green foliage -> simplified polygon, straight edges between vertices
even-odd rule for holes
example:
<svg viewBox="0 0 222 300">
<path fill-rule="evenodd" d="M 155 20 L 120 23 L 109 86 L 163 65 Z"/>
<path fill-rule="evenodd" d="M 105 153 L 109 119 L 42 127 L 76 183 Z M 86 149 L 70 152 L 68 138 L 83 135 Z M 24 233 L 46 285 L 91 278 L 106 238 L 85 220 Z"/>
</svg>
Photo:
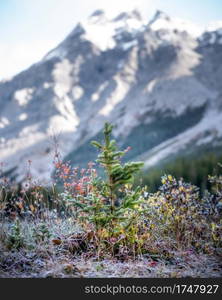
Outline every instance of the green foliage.
<svg viewBox="0 0 222 300">
<path fill-rule="evenodd" d="M 197 240 L 202 234 L 206 228 L 206 223 L 203 215 L 202 214 L 202 207 L 199 196 L 199 191 L 197 187 L 190 184 L 185 183 L 182 179 L 178 181 L 170 175 L 162 177 L 162 185 L 160 188 L 160 207 L 159 207 L 161 215 L 163 216 L 165 224 L 165 233 L 174 236 L 178 243 L 185 246 L 189 246 L 193 244 L 196 246 Z"/>
<path fill-rule="evenodd" d="M 212 176 L 209 175 L 209 181 L 212 185 L 212 190 L 214 197 L 213 195 L 212 203 L 215 207 L 215 209 L 219 215 L 222 209 L 222 175 L 218 175 Z M 222 168 L 222 165 L 221 164 L 217 164 L 221 167 L 219 168 Z"/>
<path fill-rule="evenodd" d="M 104 177 L 99 177 L 93 163 L 89 162 L 87 169 L 74 168 L 67 162 L 63 162 L 57 152 L 54 163 L 56 170 L 55 174 L 62 184 L 64 190 L 62 194 L 54 183 L 51 192 L 29 180 L 29 185 L 27 189 L 16 191 L 10 191 L 10 184 L 2 186 L 2 202 L 0 208 L 1 215 L 7 219 L 7 230 L 3 230 L 0 239 L 9 249 L 19 249 L 23 247 L 34 249 L 39 243 L 41 250 L 44 245 L 47 253 L 50 244 L 58 250 L 78 254 L 85 252 L 87 256 L 95 255 L 99 258 L 111 256 L 122 260 L 144 254 L 157 258 L 163 257 L 170 260 L 175 250 L 214 253 L 221 255 L 222 241 L 222 181 L 221 168 L 215 174 L 213 165 L 218 160 L 212 156 L 205 156 L 197 160 L 178 160 L 172 169 L 168 168 L 167 174 L 172 174 L 163 176 L 156 168 L 155 178 L 160 177 L 158 186 L 152 194 L 149 181 L 148 187 L 142 187 L 137 183 L 134 188 L 134 178 L 144 164 L 140 162 L 125 162 L 124 158 L 129 149 L 122 151 L 117 148 L 116 141 L 111 138 L 113 128 L 111 124 L 106 123 L 103 131 L 104 137 L 102 142 L 95 141 L 91 142 L 98 154 L 97 162 L 103 171 Z M 69 230 L 66 234 L 55 232 L 49 226 L 53 218 L 58 226 L 62 225 L 69 216 L 72 221 Z M 192 178 L 195 183 L 203 174 L 209 181 L 209 191 L 200 193 L 200 188 L 187 182 L 187 178 Z M 18 218 L 31 219 L 35 228 L 31 228 L 29 234 L 25 234 Z M 72 226 L 73 222 L 78 229 L 74 231 Z M 48 204 L 43 202 L 48 200 Z M 50 222 L 45 221 L 49 218 Z M 209 173 L 213 174 L 207 177 Z"/>
<path fill-rule="evenodd" d="M 207 203 L 206 212 L 207 210 L 208 219 L 211 224 L 212 238 L 216 247 L 221 249 L 222 247 L 222 175 L 216 175 L 214 176 L 209 176 L 209 180 L 212 185 L 212 194 L 208 193 L 205 199 Z M 222 168 L 222 164 L 219 164 L 219 167 Z"/>
<path fill-rule="evenodd" d="M 8 234 L 7 240 L 6 244 L 9 249 L 14 249 L 18 250 L 23 247 L 24 247 L 25 244 L 23 235 L 21 231 L 21 228 L 19 219 L 17 219 L 11 226 L 11 228 Z"/>
<path fill-rule="evenodd" d="M 221 206 L 221 176 L 217 177 L 210 177 L 210 180 L 219 184 L 216 189 L 217 200 L 213 201 L 214 195 L 208 193 L 202 198 L 199 193 L 199 189 L 195 186 L 185 182 L 183 179 L 178 180 L 174 177 L 170 175 L 166 175 L 162 177 L 162 184 L 160 187 L 158 192 L 149 195 L 147 202 L 147 208 L 146 215 L 149 222 L 148 226 L 153 229 L 151 235 L 162 236 L 166 239 L 170 237 L 177 247 L 185 249 L 192 247 L 199 251 L 212 252 L 221 248 L 221 235 L 222 231 Z"/>
<path fill-rule="evenodd" d="M 217 155 L 214 153 L 209 152 L 202 154 L 198 154 L 198 158 L 196 155 L 186 157 L 182 157 L 178 158 L 171 162 L 166 163 L 162 165 L 151 168 L 149 170 L 139 174 L 135 179 L 135 186 L 139 183 L 143 185 L 147 185 L 150 192 L 155 192 L 161 185 L 161 177 L 165 174 L 170 174 L 178 179 L 183 178 L 186 182 L 190 182 L 200 188 L 200 191 L 203 196 L 206 189 L 211 189 L 210 181 L 209 183 L 208 178 L 208 174 L 212 174 L 219 175 L 220 170 L 217 166 L 217 162 L 222 160 L 222 155 Z"/>
<path fill-rule="evenodd" d="M 33 230 L 33 231 L 32 235 L 36 243 L 43 242 L 47 242 L 51 238 L 51 234 L 49 230 L 47 225 L 44 223 L 39 223 Z"/>
<path fill-rule="evenodd" d="M 130 240 L 134 242 L 136 233 L 132 229 L 135 224 L 136 220 L 141 213 L 141 204 L 143 200 L 142 194 L 144 190 L 139 187 L 132 191 L 132 187 L 133 179 L 136 172 L 138 172 L 143 165 L 143 163 L 139 162 L 121 163 L 121 159 L 126 153 L 126 151 L 118 151 L 115 140 L 111 140 L 111 135 L 113 126 L 107 123 L 106 122 L 104 129 L 104 144 L 93 140 L 92 145 L 96 147 L 100 152 L 97 161 L 105 170 L 106 178 L 102 179 L 97 177 L 92 177 L 91 182 L 92 188 L 86 195 L 80 194 L 76 194 L 74 197 L 66 194 L 66 199 L 74 205 L 77 218 L 81 223 L 85 230 L 91 229 L 96 232 L 97 238 L 102 239 L 107 238 L 110 243 L 110 239 L 114 238 L 114 240 L 123 233 L 125 242 Z M 116 241 L 114 246 L 117 247 Z"/>
<path fill-rule="evenodd" d="M 144 163 L 138 162 L 132 162 L 124 164 L 121 163 L 120 158 L 124 156 L 125 152 L 117 149 L 115 140 L 111 140 L 110 137 L 113 127 L 111 124 L 106 123 L 104 129 L 104 138 L 105 142 L 103 145 L 95 141 L 91 142 L 100 152 L 97 161 L 101 166 L 105 168 L 106 173 L 108 181 L 104 182 L 104 187 L 107 187 L 106 191 L 106 195 L 110 202 L 111 214 L 115 209 L 115 201 L 117 198 L 117 190 L 121 185 L 128 184 L 133 182 L 133 175 L 140 170 Z"/>
</svg>

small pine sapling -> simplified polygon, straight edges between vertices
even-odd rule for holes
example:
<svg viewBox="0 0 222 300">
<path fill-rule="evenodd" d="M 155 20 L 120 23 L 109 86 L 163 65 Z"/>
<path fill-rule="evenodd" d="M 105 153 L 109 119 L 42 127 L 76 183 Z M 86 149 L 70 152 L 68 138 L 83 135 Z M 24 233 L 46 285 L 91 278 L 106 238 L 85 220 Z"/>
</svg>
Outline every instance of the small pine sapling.
<svg viewBox="0 0 222 300">
<path fill-rule="evenodd" d="M 103 247 L 113 253 L 118 251 L 127 245 L 135 254 L 140 249 L 140 243 L 138 238 L 140 218 L 144 210 L 143 206 L 144 202 L 144 189 L 138 186 L 135 190 L 132 187 L 134 176 L 143 166 L 143 162 L 131 162 L 123 163 L 121 159 L 127 151 L 120 151 L 116 145 L 116 141 L 111 139 L 113 126 L 107 122 L 104 127 L 104 141 L 100 143 L 96 141 L 92 141 L 92 145 L 96 147 L 99 151 L 97 162 L 105 169 L 105 178 L 101 178 L 96 175 L 91 177 L 90 181 L 91 187 L 89 191 L 84 194 L 80 193 L 74 195 L 70 194 L 66 195 L 66 199 L 70 202 L 76 210 L 76 217 L 77 221 L 81 226 L 84 231 L 90 233 L 90 240 L 94 237 L 99 257 Z"/>
<path fill-rule="evenodd" d="M 92 145 L 96 147 L 100 152 L 97 161 L 105 170 L 106 175 L 106 179 L 103 183 L 103 191 L 105 191 L 104 195 L 108 200 L 108 204 L 110 211 L 111 219 L 117 219 L 121 218 L 124 214 L 125 210 L 129 209 L 133 209 L 140 203 L 141 190 L 139 186 L 135 191 L 130 191 L 129 193 L 125 193 L 125 198 L 124 196 L 117 206 L 118 200 L 119 191 L 127 191 L 123 188 L 132 184 L 135 173 L 139 171 L 143 165 L 143 162 L 129 162 L 125 164 L 121 162 L 121 158 L 126 154 L 126 151 L 119 151 L 116 145 L 116 141 L 111 139 L 112 129 L 113 131 L 113 127 L 110 123 L 105 123 L 104 130 L 104 143 L 102 144 L 96 141 L 92 141 Z"/>
</svg>

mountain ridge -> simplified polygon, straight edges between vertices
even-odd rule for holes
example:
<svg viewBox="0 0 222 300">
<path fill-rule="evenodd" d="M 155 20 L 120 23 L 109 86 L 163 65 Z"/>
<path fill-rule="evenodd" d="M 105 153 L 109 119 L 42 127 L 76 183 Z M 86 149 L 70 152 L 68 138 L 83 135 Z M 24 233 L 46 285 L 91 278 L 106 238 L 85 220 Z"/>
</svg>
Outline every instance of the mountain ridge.
<svg viewBox="0 0 222 300">
<path fill-rule="evenodd" d="M 175 152 L 178 153 L 193 141 L 194 150 L 197 144 L 221 142 L 222 132 L 220 126 L 222 117 L 221 106 L 222 87 L 219 80 L 222 74 L 222 56 L 221 29 L 203 32 L 201 36 L 195 37 L 185 30 L 175 29 L 174 20 L 162 12 L 157 12 L 150 22 L 144 23 L 138 12 L 123 13 L 108 21 L 102 11 L 96 11 L 90 17 L 88 23 L 79 23 L 69 35 L 54 49 L 47 54 L 41 61 L 15 76 L 9 81 L 0 83 L 0 133 L 1 137 L 0 150 L 0 160 L 6 162 L 6 170 L 12 170 L 18 181 L 24 177 L 26 160 L 33 159 L 33 174 L 38 178 L 48 180 L 53 171 L 50 166 L 53 159 L 53 146 L 50 141 L 50 136 L 60 133 L 60 150 L 63 158 L 68 157 L 73 163 L 82 165 L 94 157 L 87 145 L 91 139 L 100 134 L 105 120 L 115 124 L 114 136 L 123 147 L 133 142 L 132 159 L 142 157 L 147 167 Z M 166 26 L 162 23 L 163 19 L 172 25 Z"/>
</svg>

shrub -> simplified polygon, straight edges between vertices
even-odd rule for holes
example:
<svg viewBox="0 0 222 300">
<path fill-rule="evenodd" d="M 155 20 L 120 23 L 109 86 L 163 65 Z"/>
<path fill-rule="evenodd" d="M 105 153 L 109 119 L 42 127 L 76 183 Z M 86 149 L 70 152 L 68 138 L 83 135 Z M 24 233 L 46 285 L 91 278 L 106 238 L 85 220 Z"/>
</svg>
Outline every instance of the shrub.
<svg viewBox="0 0 222 300">
<path fill-rule="evenodd" d="M 19 219 L 17 219 L 11 226 L 10 230 L 8 234 L 6 244 L 9 249 L 14 249 L 18 250 L 26 245 L 25 244 L 25 243 L 23 235 L 21 231 L 21 228 Z"/>
<path fill-rule="evenodd" d="M 161 236 L 166 240 L 171 240 L 173 245 L 178 248 L 187 249 L 193 246 L 196 250 L 201 251 L 212 252 L 214 247 L 221 247 L 221 215 L 219 218 L 218 209 L 218 205 L 213 201 L 213 197 L 208 193 L 205 198 L 201 198 L 197 187 L 183 181 L 183 179 L 178 180 L 169 174 L 162 177 L 162 186 L 160 187 L 158 192 L 149 195 L 147 202 L 146 220 L 149 220 L 147 225 L 151 230 L 151 234 L 157 236 Z M 220 198 L 220 193 L 217 188 L 218 201 Z M 211 182 L 214 180 L 210 177 Z M 218 177 L 217 177 L 217 184 L 219 179 Z"/>
<path fill-rule="evenodd" d="M 19 249 L 23 247 L 29 248 L 28 238 L 24 238 L 27 227 L 21 231 L 20 220 L 29 216 L 28 220 L 37 221 L 35 229 L 31 229 L 28 236 L 31 238 L 30 249 L 36 247 L 38 243 L 49 246 L 49 242 L 60 250 L 78 254 L 95 255 L 99 258 L 112 255 L 120 259 L 124 259 L 142 254 L 171 258 L 175 249 L 202 251 L 209 253 L 221 254 L 222 237 L 222 175 L 209 176 L 209 182 L 213 187 L 202 196 L 196 186 L 170 175 L 163 176 L 158 191 L 152 194 L 147 192 L 149 187 L 133 186 L 135 176 L 144 164 L 140 162 L 123 162 L 123 158 L 130 149 L 120 151 L 117 146 L 115 140 L 111 140 L 113 125 L 106 123 L 103 131 L 104 139 L 102 143 L 93 140 L 92 144 L 98 151 L 97 164 L 104 170 L 104 176 L 99 177 L 93 163 L 89 162 L 87 169 L 74 168 L 68 163 L 61 160 L 60 155 L 56 151 L 54 163 L 56 170 L 55 174 L 60 183 L 59 187 L 54 182 L 51 189 L 33 181 L 29 171 L 26 184 L 18 189 L 14 189 L 4 177 L 0 182 L 1 201 L 0 208 L 2 219 L 6 216 L 4 230 L 0 233 L 1 239 L 9 249 Z M 64 224 L 67 217 L 70 217 L 71 223 L 68 230 L 61 230 L 51 235 L 52 230 L 50 226 L 52 218 L 58 226 Z M 73 227 L 74 219 L 77 226 Z M 50 242 L 52 235 L 54 239 Z"/>
<path fill-rule="evenodd" d="M 209 176 L 209 180 L 212 185 L 212 194 L 208 193 L 208 197 L 205 197 L 206 203 L 207 204 L 205 209 L 207 213 L 208 221 L 210 222 L 211 226 L 211 233 L 215 248 L 216 247 L 221 250 L 222 244 L 222 175 L 217 175 L 215 176 Z M 222 167 L 221 163 L 219 166 Z"/>
<path fill-rule="evenodd" d="M 75 207 L 76 217 L 86 231 L 92 231 L 94 238 L 99 240 L 100 249 L 103 243 L 107 246 L 112 248 L 112 251 L 117 252 L 124 246 L 131 248 L 135 246 L 138 231 L 137 226 L 137 220 L 142 211 L 142 205 L 143 199 L 142 194 L 143 190 L 139 187 L 132 191 L 132 186 L 134 175 L 144 164 L 140 162 L 131 162 L 123 164 L 120 159 L 126 154 L 128 149 L 124 151 L 119 151 L 114 140 L 110 139 L 113 127 L 106 122 L 104 129 L 104 145 L 93 140 L 92 145 L 99 149 L 99 153 L 97 162 L 104 168 L 106 177 L 105 179 L 97 177 L 94 172 L 91 172 L 90 177 L 82 181 L 79 189 L 75 191 L 75 194 L 71 193 L 67 193 L 63 196 Z M 84 183 L 87 182 L 87 193 Z"/>
<path fill-rule="evenodd" d="M 44 223 L 39 223 L 39 225 L 38 223 L 34 229 L 33 228 L 33 232 L 32 234 L 34 239 L 36 243 L 47 242 L 51 238 L 51 234 L 49 230 L 47 225 Z"/>
</svg>

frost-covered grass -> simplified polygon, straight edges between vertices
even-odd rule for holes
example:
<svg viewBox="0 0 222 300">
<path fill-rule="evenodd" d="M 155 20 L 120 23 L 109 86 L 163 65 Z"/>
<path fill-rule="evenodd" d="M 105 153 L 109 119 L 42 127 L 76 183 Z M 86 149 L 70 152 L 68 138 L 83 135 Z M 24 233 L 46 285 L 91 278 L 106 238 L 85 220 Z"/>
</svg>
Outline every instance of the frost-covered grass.
<svg viewBox="0 0 222 300">
<path fill-rule="evenodd" d="M 87 169 L 74 168 L 62 160 L 56 151 L 54 164 L 56 169 L 56 176 L 60 181 L 60 189 L 54 181 L 51 187 L 45 187 L 34 181 L 29 171 L 26 182 L 20 189 L 12 187 L 9 181 L 3 177 L 0 186 L 0 216 L 1 220 L 0 231 L 0 277 L 187 277 L 218 277 L 222 275 L 222 214 L 222 175 L 209 176 L 209 181 L 212 186 L 211 192 L 207 191 L 202 196 L 198 188 L 182 179 L 177 179 L 171 175 L 166 175 L 161 178 L 162 185 L 156 192 L 150 193 L 147 187 L 133 187 L 133 176 L 143 165 L 139 162 L 122 163 L 121 159 L 131 148 L 119 151 L 116 146 L 115 141 L 110 139 L 112 128 L 111 124 L 106 124 L 104 130 L 104 144 L 94 141 L 93 145 L 99 150 L 98 163 L 105 169 L 106 178 L 99 177 L 93 163 L 89 163 Z"/>
<path fill-rule="evenodd" d="M 196 252 L 192 250 L 171 250 L 171 258 L 165 258 L 161 255 L 148 253 L 135 259 L 128 257 L 123 261 L 111 256 L 101 259 L 96 256 L 88 256 L 88 252 L 79 254 L 73 253 L 66 242 L 80 230 L 71 219 L 65 220 L 58 219 L 50 220 L 44 221 L 52 237 L 43 241 L 37 241 L 33 235 L 34 230 L 43 224 L 42 220 L 35 220 L 35 222 L 25 221 L 20 222 L 21 230 L 21 235 L 24 239 L 24 245 L 18 249 L 9 249 L 8 239 L 10 234 L 10 229 L 13 223 L 5 223 L 1 225 L 0 242 L 0 277 L 25 277 L 40 278 L 55 277 L 59 278 L 72 277 L 137 277 L 157 278 L 184 277 L 220 277 L 222 274 L 222 264 L 221 259 L 217 256 Z M 58 237 L 65 238 L 60 245 Z"/>
</svg>

